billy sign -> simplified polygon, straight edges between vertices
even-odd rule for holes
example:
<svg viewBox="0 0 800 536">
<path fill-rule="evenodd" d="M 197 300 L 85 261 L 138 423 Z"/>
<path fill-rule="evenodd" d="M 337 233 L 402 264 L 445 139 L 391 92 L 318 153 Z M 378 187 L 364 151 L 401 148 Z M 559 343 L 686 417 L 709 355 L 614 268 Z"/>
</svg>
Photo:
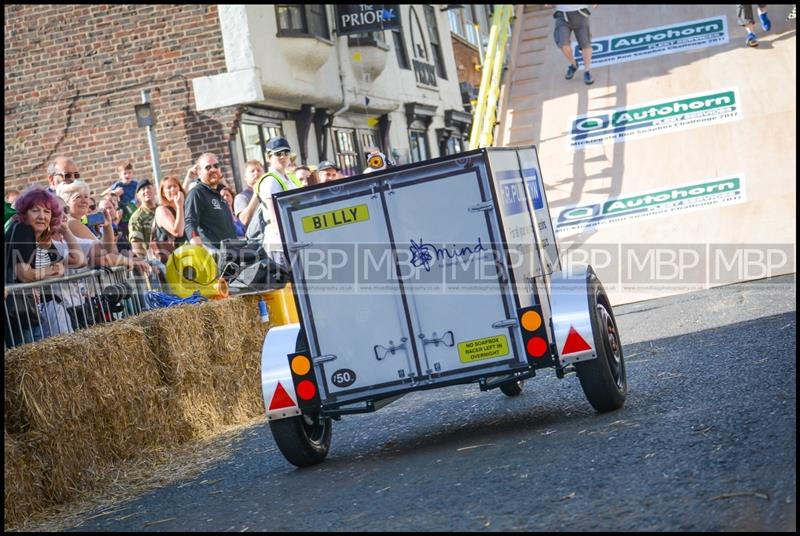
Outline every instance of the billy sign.
<svg viewBox="0 0 800 536">
<path fill-rule="evenodd" d="M 337 4 L 335 8 L 338 35 L 344 35 L 360 33 L 380 31 L 388 29 L 395 29 L 400 27 L 399 12 L 399 5 L 362 5 Z"/>
<path fill-rule="evenodd" d="M 568 143 L 571 149 L 582 149 L 590 145 L 613 143 L 698 127 L 738 120 L 742 118 L 737 88 L 732 88 L 707 93 L 686 95 L 670 99 L 582 115 L 573 118 L 569 127 Z"/>
<path fill-rule="evenodd" d="M 720 16 L 642 30 L 635 32 L 592 39 L 592 65 L 598 66 L 631 61 L 724 44 L 728 43 L 728 35 L 726 17 Z M 578 44 L 573 44 L 575 58 L 579 66 L 584 64 Z"/>
</svg>

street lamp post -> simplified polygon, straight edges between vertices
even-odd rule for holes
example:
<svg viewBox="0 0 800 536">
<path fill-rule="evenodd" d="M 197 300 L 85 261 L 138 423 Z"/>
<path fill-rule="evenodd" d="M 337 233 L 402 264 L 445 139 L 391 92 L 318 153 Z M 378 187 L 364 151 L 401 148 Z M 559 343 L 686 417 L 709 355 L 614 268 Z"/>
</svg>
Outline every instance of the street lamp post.
<svg viewBox="0 0 800 536">
<path fill-rule="evenodd" d="M 158 192 L 161 177 L 160 160 L 154 127 L 155 125 L 155 118 L 150 101 L 150 90 L 142 90 L 142 104 L 135 105 L 135 113 L 139 127 L 146 127 L 148 132 L 148 137 L 156 191 Z"/>
</svg>

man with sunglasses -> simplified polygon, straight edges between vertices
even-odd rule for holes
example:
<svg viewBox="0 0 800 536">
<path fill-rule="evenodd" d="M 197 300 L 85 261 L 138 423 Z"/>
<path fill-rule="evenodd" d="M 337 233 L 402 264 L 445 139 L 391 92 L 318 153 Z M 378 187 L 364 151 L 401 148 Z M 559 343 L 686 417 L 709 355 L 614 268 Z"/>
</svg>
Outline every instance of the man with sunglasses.
<svg viewBox="0 0 800 536">
<path fill-rule="evenodd" d="M 62 156 L 57 156 L 48 166 L 47 171 L 48 175 L 47 178 L 49 185 L 47 190 L 55 195 L 56 187 L 63 182 L 68 184 L 80 178 L 80 174 L 77 170 L 77 167 L 70 157 Z"/>
<path fill-rule="evenodd" d="M 189 243 L 219 249 L 222 239 L 237 239 L 232 214 L 230 208 L 220 194 L 222 187 L 222 171 L 217 157 L 212 153 L 204 153 L 197 159 L 197 171 L 199 180 L 194 188 L 189 191 L 184 202 L 185 210 L 185 233 Z"/>
<path fill-rule="evenodd" d="M 272 201 L 273 194 L 302 187 L 302 182 L 289 170 L 291 163 L 290 155 L 291 147 L 284 136 L 273 136 L 266 145 L 266 150 L 269 166 L 269 171 L 260 177 L 256 183 L 254 189 L 255 195 L 261 203 L 261 209 L 258 216 L 260 221 L 254 223 L 262 223 L 259 233 L 266 251 L 270 252 L 274 259 L 280 261 L 278 257 L 282 249 L 280 242 L 280 236 L 276 220 L 274 216 L 275 208 Z M 248 229 L 248 236 L 254 236 L 249 228 Z"/>
</svg>

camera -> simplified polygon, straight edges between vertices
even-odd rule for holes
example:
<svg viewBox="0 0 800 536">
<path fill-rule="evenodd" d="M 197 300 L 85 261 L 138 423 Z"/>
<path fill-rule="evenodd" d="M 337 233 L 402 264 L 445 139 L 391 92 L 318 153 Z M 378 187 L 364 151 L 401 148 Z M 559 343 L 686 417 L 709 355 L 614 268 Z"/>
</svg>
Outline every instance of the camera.
<svg viewBox="0 0 800 536">
<path fill-rule="evenodd" d="M 132 294 L 130 289 L 126 284 L 116 283 L 104 287 L 101 292 L 101 297 L 111 312 L 116 313 L 122 312 L 124 308 L 123 300 L 131 298 Z"/>
</svg>

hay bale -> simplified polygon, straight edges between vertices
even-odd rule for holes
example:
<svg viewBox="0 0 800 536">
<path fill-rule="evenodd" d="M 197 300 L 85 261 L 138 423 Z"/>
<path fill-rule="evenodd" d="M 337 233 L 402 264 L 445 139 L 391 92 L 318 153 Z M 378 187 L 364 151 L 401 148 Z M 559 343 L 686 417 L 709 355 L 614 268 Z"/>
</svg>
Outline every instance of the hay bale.
<svg viewBox="0 0 800 536">
<path fill-rule="evenodd" d="M 6 487 L 5 500 L 6 526 L 17 524 L 48 506 L 65 502 L 94 487 L 109 467 L 123 460 L 162 453 L 188 440 L 216 432 L 224 425 L 242 423 L 263 414 L 260 378 L 260 354 L 268 325 L 260 323 L 256 295 L 194 305 L 188 305 L 146 312 L 139 316 L 89 328 L 78 333 L 62 335 L 11 349 L 5 356 Z"/>
<path fill-rule="evenodd" d="M 181 422 L 162 380 L 143 331 L 121 322 L 100 326 L 77 334 L 63 335 L 15 348 L 6 354 L 5 385 L 5 415 L 8 432 L 25 437 L 31 455 L 24 459 L 33 471 L 43 473 L 39 508 L 72 498 L 75 491 L 92 485 L 92 471 L 99 471 L 111 463 L 138 455 L 142 449 L 174 444 L 184 439 Z"/>
<path fill-rule="evenodd" d="M 255 330 L 256 325 L 248 320 L 250 310 L 258 311 L 256 304 L 248 304 L 239 297 L 195 305 L 186 305 L 149 312 L 129 320 L 150 335 L 149 342 L 158 359 L 160 371 L 166 383 L 173 390 L 182 420 L 190 427 L 194 436 L 201 437 L 217 430 L 222 426 L 241 422 L 259 413 L 253 411 L 253 402 L 245 403 L 240 400 L 253 398 L 253 385 L 260 385 L 259 362 L 253 367 L 253 351 L 257 346 L 259 355 L 265 329 Z M 237 404 L 230 404 L 229 399 L 237 400 Z"/>
<path fill-rule="evenodd" d="M 219 395 L 219 407 L 223 425 L 242 423 L 265 412 L 261 396 L 261 377 L 260 370 L 261 348 L 269 325 L 261 323 L 258 308 L 258 296 L 242 296 L 231 299 L 209 304 L 205 307 L 203 313 L 209 332 L 213 334 L 210 352 L 215 389 Z"/>
<path fill-rule="evenodd" d="M 43 471 L 33 463 L 31 451 L 22 440 L 11 435 L 4 428 L 4 525 L 6 529 L 15 525 L 26 518 L 31 512 L 42 508 Z"/>
</svg>

